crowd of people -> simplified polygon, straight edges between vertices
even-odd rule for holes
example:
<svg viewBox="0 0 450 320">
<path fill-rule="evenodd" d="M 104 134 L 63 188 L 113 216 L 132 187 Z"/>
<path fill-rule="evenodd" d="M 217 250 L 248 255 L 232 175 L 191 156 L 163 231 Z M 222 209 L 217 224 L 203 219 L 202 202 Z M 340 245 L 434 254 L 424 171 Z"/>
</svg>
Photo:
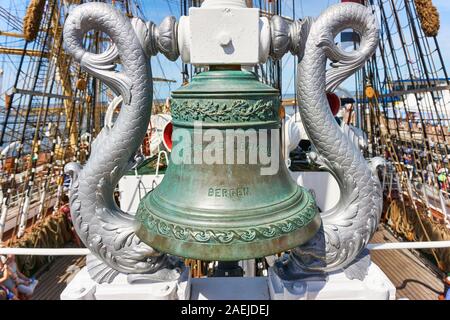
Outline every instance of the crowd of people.
<svg viewBox="0 0 450 320">
<path fill-rule="evenodd" d="M 431 186 L 437 186 L 441 190 L 445 191 L 449 191 L 450 187 L 450 173 L 448 167 L 448 162 L 443 162 L 442 164 L 436 161 L 431 162 L 422 165 L 423 169 L 422 173 L 424 178 L 425 183 Z"/>
<path fill-rule="evenodd" d="M 395 151 L 399 160 L 407 170 L 409 180 L 417 179 L 422 182 L 438 188 L 443 191 L 450 192 L 450 179 L 449 162 L 447 158 L 437 159 L 429 154 L 428 155 L 424 152 L 414 152 L 411 146 L 397 146 Z M 385 158 L 392 161 L 395 161 L 390 152 L 386 150 L 385 154 Z"/>
</svg>

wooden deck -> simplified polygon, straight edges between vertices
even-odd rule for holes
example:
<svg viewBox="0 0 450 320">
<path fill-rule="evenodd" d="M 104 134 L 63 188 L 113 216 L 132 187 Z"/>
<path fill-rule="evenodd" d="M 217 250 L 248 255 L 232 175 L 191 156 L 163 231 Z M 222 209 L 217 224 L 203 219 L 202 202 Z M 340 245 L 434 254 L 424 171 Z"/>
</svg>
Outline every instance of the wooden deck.
<svg viewBox="0 0 450 320">
<path fill-rule="evenodd" d="M 64 257 L 57 257 L 48 270 L 38 277 L 39 283 L 36 288 L 33 298 L 33 300 L 59 300 L 60 295 L 76 273 L 77 270 L 85 265 L 85 257 L 78 257 L 66 256 Z"/>
<path fill-rule="evenodd" d="M 371 255 L 373 262 L 379 266 L 397 288 L 397 299 L 404 298 L 412 300 L 436 300 L 438 295 L 443 291 L 443 284 L 439 277 L 424 264 L 420 258 L 408 250 L 374 250 Z M 75 273 L 69 270 L 85 266 L 85 257 L 60 257 L 55 259 L 50 268 L 38 278 L 40 282 L 36 289 L 34 297 L 35 300 L 58 300 L 62 292 Z M 387 230 L 382 225 L 371 242 L 375 243 L 398 242 L 396 238 Z M 70 268 L 67 271 L 68 266 L 76 266 Z"/>
<path fill-rule="evenodd" d="M 404 298 L 412 300 L 437 300 L 438 295 L 443 292 L 444 286 L 438 275 L 435 273 L 418 257 L 409 250 L 372 250 L 371 255 L 372 261 L 378 265 L 395 286 L 397 290 L 397 299 Z M 376 232 L 371 242 L 374 243 L 387 243 L 400 242 L 386 229 L 380 225 L 378 232 Z"/>
</svg>

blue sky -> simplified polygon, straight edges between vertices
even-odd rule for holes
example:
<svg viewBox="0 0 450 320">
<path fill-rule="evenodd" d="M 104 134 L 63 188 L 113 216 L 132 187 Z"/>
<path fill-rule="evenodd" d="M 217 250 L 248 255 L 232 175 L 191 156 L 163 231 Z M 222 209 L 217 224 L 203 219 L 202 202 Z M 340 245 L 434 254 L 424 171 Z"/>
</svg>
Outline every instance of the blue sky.
<svg viewBox="0 0 450 320">
<path fill-rule="evenodd" d="M 179 81 L 175 84 L 166 85 L 168 84 L 155 83 L 155 92 L 157 98 L 166 98 L 170 91 L 175 89 L 181 84 L 181 63 L 179 59 L 176 63 L 168 61 L 164 56 L 160 55 L 152 59 L 153 75 L 159 77 L 164 77 Z M 173 14 L 178 18 L 180 14 L 180 0 L 135 0 L 134 2 L 139 6 L 147 19 L 159 24 L 165 16 Z M 330 5 L 340 2 L 339 0 L 282 0 L 283 15 L 291 16 L 293 3 L 295 3 L 296 18 L 307 16 L 317 16 Z M 450 0 L 433 0 L 439 11 L 441 16 L 441 29 L 438 38 L 447 68 L 450 72 Z M 291 56 L 286 56 L 283 60 L 283 87 L 282 94 L 292 94 L 294 90 L 293 71 L 295 67 Z M 23 16 L 29 0 L 0 0 L 0 6 L 21 19 Z M 14 67 L 9 66 L 14 59 L 6 56 L 0 56 L 0 68 L 6 69 L 1 93 L 10 86 L 11 80 L 14 76 Z M 14 46 L 19 40 L 9 38 L 7 45 Z M 347 89 L 352 90 L 353 81 L 347 81 L 344 85 Z M 4 20 L 0 15 L 0 30 L 5 31 Z M 0 37 L 0 45 L 5 45 L 5 37 Z"/>
<path fill-rule="evenodd" d="M 450 71 L 450 0 L 433 0 L 433 2 L 437 8 L 440 14 L 440 21 L 441 25 L 438 37 L 439 44 L 441 48 L 443 54 L 447 69 L 447 71 Z"/>
<path fill-rule="evenodd" d="M 441 47 L 445 63 L 448 71 L 450 71 L 450 0 L 432 0 L 440 13 L 441 28 L 438 36 L 438 40 Z M 147 18 L 158 24 L 166 15 L 170 14 L 170 8 L 177 17 L 180 10 L 178 0 L 143 0 L 141 6 Z M 297 18 L 308 16 L 317 16 L 330 5 L 341 2 L 338 0 L 295 0 L 295 10 Z M 283 60 L 283 85 L 282 94 L 291 94 L 295 91 L 294 86 L 293 75 L 294 65 L 292 57 L 286 56 Z M 164 69 L 164 73 L 166 77 L 176 80 L 180 80 L 180 67 L 171 62 L 168 62 L 164 57 L 160 57 L 160 63 Z M 282 0 L 283 14 L 290 16 L 292 15 L 292 0 Z M 168 85 L 155 85 L 155 89 L 159 91 L 162 96 L 166 96 L 169 91 Z M 152 61 L 154 76 L 162 76 L 158 61 Z M 343 84 L 346 89 L 353 91 L 354 84 L 353 78 Z M 171 84 L 172 89 L 179 84 Z M 179 60 L 176 64 L 180 65 Z"/>
</svg>

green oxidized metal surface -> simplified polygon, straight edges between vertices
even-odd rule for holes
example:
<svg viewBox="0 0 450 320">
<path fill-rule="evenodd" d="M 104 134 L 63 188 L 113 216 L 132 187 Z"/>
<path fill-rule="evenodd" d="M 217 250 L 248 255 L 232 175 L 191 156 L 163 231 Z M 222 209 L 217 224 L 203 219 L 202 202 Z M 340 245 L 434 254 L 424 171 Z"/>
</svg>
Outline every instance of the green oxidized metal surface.
<svg viewBox="0 0 450 320">
<path fill-rule="evenodd" d="M 279 154 L 279 169 L 275 175 L 261 175 L 261 164 L 251 164 L 249 160 L 244 164 L 227 163 L 223 152 L 224 164 L 170 163 L 162 183 L 141 201 L 136 217 L 140 225 L 137 233 L 141 240 L 160 251 L 187 258 L 229 261 L 261 257 L 287 250 L 306 242 L 319 230 L 321 219 L 312 195 L 292 180 Z M 279 111 L 280 103 L 278 91 L 259 82 L 252 73 L 240 71 L 212 71 L 198 74 L 191 83 L 172 93 L 171 105 L 174 129 L 174 137 L 177 129 L 187 130 L 193 144 L 192 155 L 211 146 L 212 142 L 197 140 L 193 124 L 201 120 L 203 129 L 216 129 L 223 133 L 230 129 L 242 129 L 237 135 L 246 136 L 247 130 L 276 129 L 280 127 Z M 260 144 L 252 145 L 251 140 L 242 140 L 233 147 L 236 154 L 262 148 Z M 172 158 L 182 144 L 189 141 L 173 140 Z M 267 147 L 270 153 L 270 143 Z"/>
</svg>

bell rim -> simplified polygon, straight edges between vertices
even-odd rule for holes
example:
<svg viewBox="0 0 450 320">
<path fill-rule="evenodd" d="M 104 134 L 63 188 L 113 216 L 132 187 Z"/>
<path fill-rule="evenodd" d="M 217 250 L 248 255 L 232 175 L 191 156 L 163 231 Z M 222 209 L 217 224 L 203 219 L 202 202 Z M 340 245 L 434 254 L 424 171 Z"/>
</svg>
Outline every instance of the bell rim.
<svg viewBox="0 0 450 320">
<path fill-rule="evenodd" d="M 284 234 L 274 238 L 262 240 L 247 242 L 223 244 L 213 243 L 198 243 L 186 242 L 167 237 L 157 234 L 152 234 L 141 224 L 136 233 L 141 240 L 160 252 L 189 259 L 193 259 L 207 261 L 234 261 L 260 258 L 290 250 L 311 240 L 317 233 L 320 229 L 322 222 L 320 214 L 316 214 L 312 220 L 302 228 L 299 228 L 290 233 Z"/>
<path fill-rule="evenodd" d="M 316 234 L 320 227 L 321 218 L 314 199 L 310 193 L 299 185 L 295 194 L 289 198 L 276 209 L 278 210 L 267 215 L 262 224 L 254 223 L 255 213 L 246 220 L 240 221 L 242 227 L 224 227 L 217 226 L 211 227 L 210 223 L 205 226 L 172 221 L 153 214 L 147 206 L 148 201 L 142 201 L 137 213 L 136 218 L 139 225 L 136 234 L 145 243 L 162 252 L 183 257 L 207 260 L 217 260 L 230 261 L 238 259 L 249 259 L 268 255 L 291 249 L 306 242 Z M 248 253 L 244 254 L 249 247 L 255 247 Z M 242 210 L 242 216 L 244 216 L 246 210 Z M 262 213 L 268 207 L 263 207 Z M 152 193 L 147 196 L 151 197 Z"/>
</svg>

